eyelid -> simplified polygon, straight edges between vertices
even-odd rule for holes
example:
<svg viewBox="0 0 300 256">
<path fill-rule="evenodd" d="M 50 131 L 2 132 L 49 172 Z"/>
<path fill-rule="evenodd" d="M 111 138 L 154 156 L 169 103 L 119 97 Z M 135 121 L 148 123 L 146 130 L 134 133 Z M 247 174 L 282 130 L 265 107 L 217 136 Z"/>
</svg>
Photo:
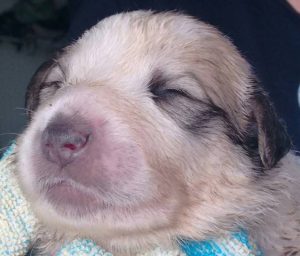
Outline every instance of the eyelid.
<svg viewBox="0 0 300 256">
<path fill-rule="evenodd" d="M 52 85 L 53 86 L 54 86 L 58 89 L 62 87 L 63 83 L 62 81 L 55 81 L 51 83 Z"/>
<path fill-rule="evenodd" d="M 182 88 L 170 87 L 157 87 L 153 89 L 155 90 L 151 90 L 152 93 L 154 98 L 161 98 L 173 95 L 173 96 L 177 95 L 188 98 L 193 99 L 194 97 L 186 90 Z"/>
<path fill-rule="evenodd" d="M 42 84 L 40 89 L 42 90 L 47 88 L 51 88 L 60 89 L 62 86 L 63 82 L 61 81 L 52 81 L 50 82 L 45 82 Z"/>
<path fill-rule="evenodd" d="M 177 94 L 192 100 L 202 99 L 206 99 L 207 97 L 205 90 L 202 89 L 200 85 L 202 83 L 191 73 L 187 73 L 182 75 L 174 76 L 168 76 L 157 73 L 152 79 L 149 84 L 149 89 L 153 96 L 153 98 L 158 98 L 168 94 L 167 90 L 169 90 L 170 95 L 177 93 Z"/>
<path fill-rule="evenodd" d="M 172 93 L 176 93 L 182 95 L 182 96 L 186 96 L 187 97 L 191 95 L 186 91 L 187 90 L 180 88 L 168 87 L 164 89 L 164 91 Z"/>
</svg>

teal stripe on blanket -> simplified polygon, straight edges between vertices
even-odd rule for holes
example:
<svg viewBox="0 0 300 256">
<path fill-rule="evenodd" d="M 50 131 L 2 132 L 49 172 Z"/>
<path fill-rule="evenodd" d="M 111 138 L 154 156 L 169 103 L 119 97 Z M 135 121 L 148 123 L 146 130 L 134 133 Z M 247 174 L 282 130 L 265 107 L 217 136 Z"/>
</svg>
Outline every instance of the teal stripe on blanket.
<svg viewBox="0 0 300 256">
<path fill-rule="evenodd" d="M 263 256 L 263 254 L 245 231 L 242 230 L 241 232 L 237 232 L 227 236 L 225 238 L 208 241 L 183 241 L 181 244 L 181 250 L 186 253 L 187 256 Z"/>
<path fill-rule="evenodd" d="M 13 150 L 15 146 L 13 143 L 11 146 L 9 146 L 3 154 L 2 157 L 0 154 L 0 160 L 2 160 L 9 156 L 13 151 Z"/>
</svg>

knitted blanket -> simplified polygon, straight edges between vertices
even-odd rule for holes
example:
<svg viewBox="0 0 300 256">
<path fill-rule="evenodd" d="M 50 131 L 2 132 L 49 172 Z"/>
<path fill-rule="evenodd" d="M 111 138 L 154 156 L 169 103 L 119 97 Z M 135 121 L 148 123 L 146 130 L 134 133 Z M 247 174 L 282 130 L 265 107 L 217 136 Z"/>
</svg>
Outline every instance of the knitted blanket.
<svg viewBox="0 0 300 256">
<path fill-rule="evenodd" d="M 35 225 L 37 221 L 30 209 L 30 206 L 22 194 L 16 178 L 17 172 L 15 166 L 14 157 L 12 153 L 14 147 L 11 147 L 4 155 L 0 163 L 0 256 L 20 256 L 26 253 L 34 236 L 35 229 Z M 226 237 L 219 238 L 212 241 L 184 241 L 178 248 L 178 250 L 170 251 L 165 251 L 159 248 L 144 254 L 139 254 L 135 256 L 228 256 L 262 256 L 262 254 L 258 249 L 254 242 L 250 239 L 246 232 L 242 231 L 238 233 L 231 234 Z M 69 256 L 73 255 L 86 256 L 112 256 L 112 254 L 102 249 L 92 241 L 87 239 L 78 239 L 64 245 L 57 253 L 56 256 Z"/>
</svg>

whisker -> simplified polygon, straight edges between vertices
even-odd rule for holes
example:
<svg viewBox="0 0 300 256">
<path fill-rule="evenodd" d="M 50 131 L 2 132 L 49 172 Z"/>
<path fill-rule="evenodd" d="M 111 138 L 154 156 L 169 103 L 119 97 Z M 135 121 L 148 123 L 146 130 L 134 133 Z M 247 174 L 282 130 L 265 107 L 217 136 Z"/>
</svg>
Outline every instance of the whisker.
<svg viewBox="0 0 300 256">
<path fill-rule="evenodd" d="M 17 107 L 14 109 L 19 110 L 20 110 L 28 112 L 33 113 L 33 111 L 27 108 L 21 107 Z"/>
<path fill-rule="evenodd" d="M 9 144 L 8 146 L 3 146 L 5 147 L 0 148 L 0 152 L 5 151 L 9 148 Z"/>
<path fill-rule="evenodd" d="M 1 148 L 0 149 L 0 154 L 3 154 L 4 153 L 8 150 L 10 150 L 11 144 L 8 144 L 8 145 Z M 12 152 L 12 155 L 15 151 L 14 149 Z M 0 156 L 2 157 L 4 155 Z"/>
<path fill-rule="evenodd" d="M 10 135 L 14 135 L 19 136 L 22 134 L 16 133 L 0 133 L 0 136 Z"/>
<path fill-rule="evenodd" d="M 22 112 L 24 113 L 19 113 L 20 116 L 27 116 L 27 113 L 26 113 Z"/>
</svg>

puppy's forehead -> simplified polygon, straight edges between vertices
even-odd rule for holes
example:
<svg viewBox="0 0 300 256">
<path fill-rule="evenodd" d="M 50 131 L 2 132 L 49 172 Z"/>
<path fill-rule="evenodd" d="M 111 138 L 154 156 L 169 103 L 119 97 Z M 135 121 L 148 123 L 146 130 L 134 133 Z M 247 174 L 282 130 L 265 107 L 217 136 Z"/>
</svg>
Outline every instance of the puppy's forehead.
<svg viewBox="0 0 300 256">
<path fill-rule="evenodd" d="M 73 45 L 69 48 L 63 56 L 60 61 L 66 75 L 67 81 L 72 84 L 88 82 L 92 83 L 109 81 L 112 83 L 120 83 L 121 81 L 148 79 L 152 72 L 157 69 L 164 70 L 168 69 L 173 73 L 184 72 L 184 61 L 193 57 L 196 51 L 194 41 L 199 40 L 199 36 L 209 34 L 209 27 L 189 17 L 172 13 L 154 14 L 152 12 L 140 11 L 127 14 L 120 14 L 107 18 L 88 31 Z"/>
</svg>

